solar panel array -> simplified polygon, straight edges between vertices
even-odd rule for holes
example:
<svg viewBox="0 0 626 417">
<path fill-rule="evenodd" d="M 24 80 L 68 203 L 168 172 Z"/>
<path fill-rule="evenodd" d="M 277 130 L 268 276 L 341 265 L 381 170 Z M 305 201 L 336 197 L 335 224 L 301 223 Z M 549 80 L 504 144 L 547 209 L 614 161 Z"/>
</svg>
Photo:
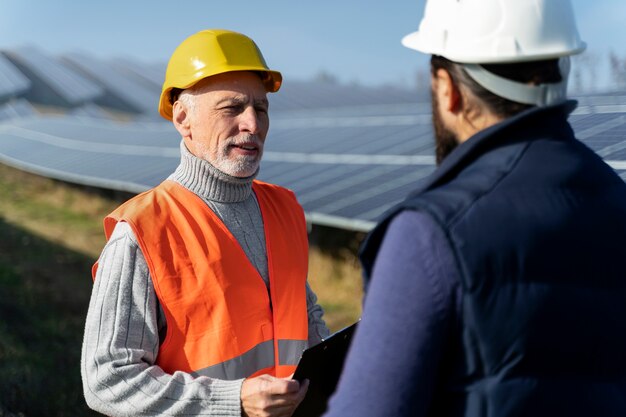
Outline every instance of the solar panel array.
<svg viewBox="0 0 626 417">
<path fill-rule="evenodd" d="M 426 93 L 395 88 L 372 88 L 315 82 L 291 82 L 287 80 L 279 93 L 270 95 L 271 123 L 259 178 L 292 189 L 305 209 L 310 222 L 356 230 L 369 230 L 382 213 L 402 199 L 435 169 L 430 107 Z M 67 109 L 63 114 L 41 114 L 24 98 L 13 99 L 0 105 L 0 162 L 43 175 L 77 183 L 133 192 L 139 192 L 156 185 L 168 176 L 178 165 L 180 137 L 170 123 L 155 119 L 159 88 L 159 68 L 127 60 L 103 61 L 76 54 L 57 61 L 32 51 L 19 53 L 23 68 L 49 64 L 50 74 L 39 74 L 28 90 L 13 88 L 26 98 L 42 81 L 49 87 L 69 87 L 75 74 L 88 80 L 84 87 L 64 94 L 93 98 Z M 626 180 L 626 92 L 579 96 L 579 108 L 569 117 L 577 136 L 607 161 Z M 111 101 L 124 103 L 138 113 L 124 114 L 124 121 L 112 110 Z M 86 87 L 90 82 L 99 87 L 100 93 Z M 6 71 L 0 63 L 0 75 Z"/>
<path fill-rule="evenodd" d="M 103 94 L 102 88 L 77 72 L 66 66 L 56 59 L 47 55 L 32 47 L 28 47 L 5 53 L 12 63 L 28 76 L 35 78 L 30 80 L 40 82 L 51 90 L 70 105 L 79 105 L 83 103 L 94 99 Z"/>
<path fill-rule="evenodd" d="M 141 83 L 134 79 L 128 73 L 124 74 L 120 72 L 119 68 L 85 54 L 74 53 L 63 56 L 63 61 L 99 84 L 104 86 L 107 92 L 114 96 L 106 103 L 115 106 L 114 100 L 122 100 L 118 105 L 125 104 L 129 107 L 123 109 L 141 113 L 154 115 L 156 117 L 155 111 L 160 93 L 160 90 L 158 86 L 151 87 Z"/>
<path fill-rule="evenodd" d="M 4 55 L 0 54 L 0 101 L 12 97 L 14 97 L 27 90 L 31 84 L 30 80 L 19 71 Z"/>
<path fill-rule="evenodd" d="M 17 99 L 7 102 L 0 106 L 0 121 L 4 120 L 11 119 L 19 118 L 29 116 L 36 115 L 37 113 L 34 107 L 27 100 L 23 99 Z"/>
</svg>

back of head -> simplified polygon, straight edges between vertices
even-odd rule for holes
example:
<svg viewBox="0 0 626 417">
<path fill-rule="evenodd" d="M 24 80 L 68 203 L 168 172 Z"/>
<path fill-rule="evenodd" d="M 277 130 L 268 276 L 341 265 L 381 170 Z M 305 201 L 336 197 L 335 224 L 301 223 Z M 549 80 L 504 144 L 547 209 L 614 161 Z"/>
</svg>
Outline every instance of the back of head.
<svg viewBox="0 0 626 417">
<path fill-rule="evenodd" d="M 191 87 L 208 77 L 228 72 L 241 71 L 253 71 L 260 75 L 268 92 L 277 92 L 282 84 L 282 76 L 280 72 L 269 69 L 260 50 L 253 40 L 243 34 L 227 30 L 217 29 L 210 29 L 201 31 L 188 37 L 176 48 L 171 57 L 168 64 L 159 104 L 159 114 L 168 120 L 172 120 L 172 104 L 178 92 Z"/>
<path fill-rule="evenodd" d="M 526 103 L 512 100 L 504 97 L 491 89 L 486 88 L 478 82 L 469 74 L 464 65 L 453 62 L 441 56 L 433 55 L 431 59 L 431 71 L 435 74 L 437 70 L 444 69 L 449 73 L 456 84 L 462 86 L 472 95 L 473 99 L 477 101 L 490 112 L 500 118 L 507 118 L 535 106 L 539 103 Z M 560 64 L 563 62 L 558 59 L 533 61 L 509 64 L 486 64 L 480 66 L 486 71 L 505 80 L 526 85 L 552 85 L 561 86 L 566 80 L 563 76 L 563 71 Z"/>
<path fill-rule="evenodd" d="M 559 103 L 565 100 L 569 67 L 569 56 L 582 52 L 586 46 L 580 39 L 575 22 L 572 7 L 569 0 L 427 0 L 425 14 L 418 31 L 404 37 L 402 43 L 409 48 L 433 55 L 433 69 L 444 68 L 449 71 L 456 81 L 463 84 L 480 100 L 496 114 L 509 116 L 531 106 L 541 106 Z"/>
</svg>

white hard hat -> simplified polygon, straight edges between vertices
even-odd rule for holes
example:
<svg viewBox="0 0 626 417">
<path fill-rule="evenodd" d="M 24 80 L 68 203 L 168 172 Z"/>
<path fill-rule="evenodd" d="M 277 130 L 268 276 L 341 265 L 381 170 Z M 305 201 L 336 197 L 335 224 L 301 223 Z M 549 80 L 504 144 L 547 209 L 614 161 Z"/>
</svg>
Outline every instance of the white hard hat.
<svg viewBox="0 0 626 417">
<path fill-rule="evenodd" d="M 429 54 L 442 56 L 454 62 L 483 64 L 498 63 L 509 63 L 550 59 L 581 53 L 587 46 L 580 39 L 576 26 L 572 7 L 569 0 L 426 0 L 426 10 L 418 31 L 405 36 L 402 41 L 404 46 Z"/>
<path fill-rule="evenodd" d="M 569 0 L 426 0 L 425 13 L 418 30 L 401 39 L 404 46 L 424 53 L 442 56 L 451 61 L 462 64 L 470 77 L 492 93 L 516 102 L 541 106 L 560 102 L 566 99 L 567 78 L 569 70 L 569 56 L 582 52 L 587 47 L 581 40 L 577 30 L 572 7 Z M 515 82 L 495 75 L 476 64 L 491 64 L 546 60 L 561 58 L 562 82 L 553 84 L 531 85 Z"/>
</svg>

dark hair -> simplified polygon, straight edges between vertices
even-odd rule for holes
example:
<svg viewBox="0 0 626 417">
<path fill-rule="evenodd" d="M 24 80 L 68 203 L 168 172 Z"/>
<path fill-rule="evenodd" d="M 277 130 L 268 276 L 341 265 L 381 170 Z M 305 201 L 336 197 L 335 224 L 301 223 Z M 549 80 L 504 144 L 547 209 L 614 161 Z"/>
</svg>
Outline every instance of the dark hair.
<svg viewBox="0 0 626 417">
<path fill-rule="evenodd" d="M 456 84 L 462 84 L 495 115 L 506 118 L 514 115 L 533 106 L 512 101 L 496 95 L 487 90 L 471 78 L 462 66 L 441 56 L 433 55 L 431 59 L 431 69 L 433 76 L 439 68 L 446 70 Z M 549 59 L 551 60 L 533 61 L 510 64 L 483 64 L 483 68 L 497 75 L 507 79 L 523 83 L 543 84 L 548 83 L 559 83 L 562 79 L 558 59 Z"/>
</svg>

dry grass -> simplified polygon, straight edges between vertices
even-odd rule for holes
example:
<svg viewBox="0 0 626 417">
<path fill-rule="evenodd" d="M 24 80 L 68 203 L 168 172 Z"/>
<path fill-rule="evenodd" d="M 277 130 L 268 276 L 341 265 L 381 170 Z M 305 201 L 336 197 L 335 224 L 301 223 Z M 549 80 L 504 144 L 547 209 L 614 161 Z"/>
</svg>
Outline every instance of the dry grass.
<svg viewBox="0 0 626 417">
<path fill-rule="evenodd" d="M 314 247 L 310 249 L 309 270 L 309 282 L 325 312 L 325 319 L 329 328 L 334 332 L 356 321 L 360 316 L 361 312 L 362 288 L 361 271 L 356 258 L 350 254 L 345 254 L 342 259 L 338 259 Z"/>
<path fill-rule="evenodd" d="M 111 211 L 118 203 L 95 194 L 48 179 L 10 168 L 0 163 L 0 215 L 6 222 L 17 225 L 27 231 L 65 247 L 96 258 L 104 243 L 101 221 L 104 215 Z"/>
</svg>

